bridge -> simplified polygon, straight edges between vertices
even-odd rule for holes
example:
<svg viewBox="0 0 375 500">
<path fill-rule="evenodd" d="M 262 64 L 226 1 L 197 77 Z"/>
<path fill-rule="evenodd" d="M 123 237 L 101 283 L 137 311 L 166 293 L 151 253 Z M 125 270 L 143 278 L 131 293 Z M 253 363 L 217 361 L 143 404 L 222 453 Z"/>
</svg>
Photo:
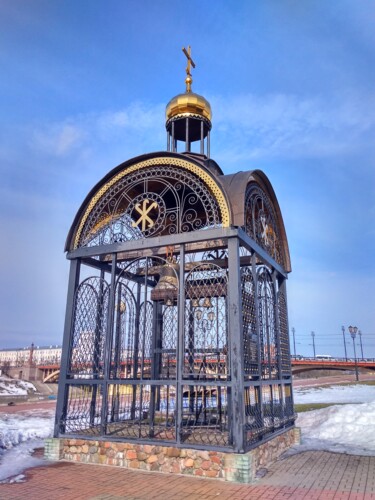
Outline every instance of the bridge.
<svg viewBox="0 0 375 500">
<path fill-rule="evenodd" d="M 292 374 L 296 375 L 300 373 L 316 370 L 320 370 L 355 371 L 357 365 L 358 370 L 362 372 L 365 371 L 375 371 L 375 358 L 367 359 L 356 359 L 337 358 L 327 359 L 305 358 L 296 358 L 292 357 L 291 361 L 292 367 Z"/>
<path fill-rule="evenodd" d="M 355 371 L 357 365 L 358 370 L 362 373 L 366 371 L 375 371 L 375 358 L 359 359 L 356 362 L 354 359 L 338 358 L 327 359 L 305 358 L 297 358 L 291 357 L 292 375 L 297 375 L 301 373 L 317 370 Z M 42 377 L 43 382 L 56 382 L 58 379 L 60 371 L 60 364 L 47 364 L 45 365 L 39 365 L 38 368 L 42 373 Z"/>
</svg>

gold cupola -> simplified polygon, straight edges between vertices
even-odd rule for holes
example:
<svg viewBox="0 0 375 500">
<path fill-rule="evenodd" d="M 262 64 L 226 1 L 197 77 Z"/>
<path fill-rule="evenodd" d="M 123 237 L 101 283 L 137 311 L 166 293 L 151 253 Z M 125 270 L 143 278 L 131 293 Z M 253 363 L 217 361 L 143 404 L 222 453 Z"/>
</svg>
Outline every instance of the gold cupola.
<svg viewBox="0 0 375 500">
<path fill-rule="evenodd" d="M 209 136 L 212 125 L 211 123 L 212 113 L 210 104 L 204 97 L 191 91 L 192 82 L 191 67 L 195 68 L 195 64 L 191 57 L 191 49 L 189 45 L 188 49 L 182 49 L 187 58 L 186 77 L 185 81 L 186 87 L 185 93 L 180 94 L 172 98 L 166 106 L 166 127 L 168 138 L 168 151 L 177 152 L 177 142 L 181 141 L 185 142 L 185 152 L 191 152 L 191 142 L 200 141 L 200 153 L 205 154 L 209 157 Z M 205 138 L 206 140 L 206 149 L 205 146 Z"/>
</svg>

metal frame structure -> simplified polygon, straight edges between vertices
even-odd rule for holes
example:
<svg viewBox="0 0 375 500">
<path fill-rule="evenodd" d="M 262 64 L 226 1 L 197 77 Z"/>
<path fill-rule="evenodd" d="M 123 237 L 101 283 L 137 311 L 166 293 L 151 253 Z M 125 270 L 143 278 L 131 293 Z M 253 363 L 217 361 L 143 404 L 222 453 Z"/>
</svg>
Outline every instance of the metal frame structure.
<svg viewBox="0 0 375 500">
<path fill-rule="evenodd" d="M 174 153 L 155 153 L 123 164 L 113 171 L 91 192 L 78 213 L 68 237 L 67 257 L 71 262 L 55 428 L 55 436 L 159 444 L 243 453 L 293 426 L 294 421 L 286 293 L 289 257 L 284 230 L 276 199 L 263 173 L 249 173 L 240 195 L 233 196 L 219 167 L 210 160 Z M 235 208 L 243 199 L 242 223 L 236 226 Z"/>
</svg>

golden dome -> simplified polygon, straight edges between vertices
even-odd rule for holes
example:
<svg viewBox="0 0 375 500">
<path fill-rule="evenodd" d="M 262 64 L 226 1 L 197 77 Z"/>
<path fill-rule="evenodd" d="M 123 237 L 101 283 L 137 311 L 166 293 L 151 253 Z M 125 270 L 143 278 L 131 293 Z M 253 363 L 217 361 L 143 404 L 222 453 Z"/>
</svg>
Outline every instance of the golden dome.
<svg viewBox="0 0 375 500">
<path fill-rule="evenodd" d="M 200 116 L 211 122 L 212 114 L 211 107 L 208 101 L 203 97 L 192 92 L 185 92 L 187 93 L 180 94 L 171 99 L 166 108 L 166 119 L 167 121 L 178 116 L 184 117 L 193 116 Z"/>
</svg>

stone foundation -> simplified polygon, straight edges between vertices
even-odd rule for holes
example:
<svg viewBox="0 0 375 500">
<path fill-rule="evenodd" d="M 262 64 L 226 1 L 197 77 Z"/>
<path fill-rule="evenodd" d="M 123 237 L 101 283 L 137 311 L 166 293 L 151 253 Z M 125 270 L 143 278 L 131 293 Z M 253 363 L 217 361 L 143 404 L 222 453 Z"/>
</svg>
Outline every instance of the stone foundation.
<svg viewBox="0 0 375 500">
<path fill-rule="evenodd" d="M 299 429 L 293 428 L 271 439 L 252 450 L 243 454 L 180 448 L 169 446 L 147 445 L 106 441 L 91 441 L 80 439 L 51 438 L 46 440 L 45 447 L 45 457 L 50 460 L 65 460 L 86 463 L 110 465 L 140 470 L 179 474 L 184 474 L 247 483 L 253 482 L 257 471 L 261 468 L 266 468 L 291 446 L 300 442 L 300 434 Z"/>
</svg>

